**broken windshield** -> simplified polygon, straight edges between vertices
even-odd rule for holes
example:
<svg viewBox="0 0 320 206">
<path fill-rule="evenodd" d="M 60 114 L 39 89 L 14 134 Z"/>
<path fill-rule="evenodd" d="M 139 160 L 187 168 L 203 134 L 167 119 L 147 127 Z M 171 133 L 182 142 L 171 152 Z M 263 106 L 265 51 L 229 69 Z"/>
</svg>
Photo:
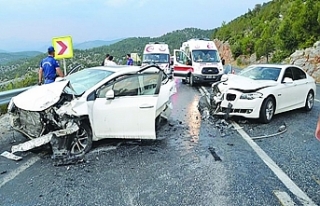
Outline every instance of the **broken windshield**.
<svg viewBox="0 0 320 206">
<path fill-rule="evenodd" d="M 69 93 L 74 93 L 77 95 L 79 95 L 83 93 L 87 90 L 95 85 L 107 77 L 114 73 L 114 72 L 106 70 L 98 69 L 84 69 L 82 70 L 65 77 L 65 79 L 69 80 L 71 84 L 73 90 L 69 89 L 71 88 L 66 88 L 66 92 Z"/>
</svg>

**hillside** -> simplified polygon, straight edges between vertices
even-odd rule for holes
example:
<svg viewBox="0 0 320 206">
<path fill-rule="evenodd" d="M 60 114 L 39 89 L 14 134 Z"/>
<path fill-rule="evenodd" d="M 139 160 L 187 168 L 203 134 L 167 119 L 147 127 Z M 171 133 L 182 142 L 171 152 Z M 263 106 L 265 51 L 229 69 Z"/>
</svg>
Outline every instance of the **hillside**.
<svg viewBox="0 0 320 206">
<path fill-rule="evenodd" d="M 223 23 L 221 27 L 216 30 L 212 36 L 212 38 L 216 38 L 224 41 L 228 41 L 231 47 L 234 58 L 236 58 L 242 55 L 247 55 L 249 56 L 255 53 L 258 59 L 262 56 L 269 57 L 272 62 L 280 62 L 296 50 L 311 47 L 316 41 L 320 39 L 320 1 L 310 0 L 274 0 L 262 5 L 261 4 L 257 4 L 254 9 L 228 23 Z"/>
<path fill-rule="evenodd" d="M 204 30 L 193 28 L 185 28 L 187 29 L 173 31 L 162 36 L 154 38 L 146 37 L 140 37 L 128 38 L 116 43 L 112 44 L 108 46 L 104 46 L 91 49 L 82 50 L 74 49 L 74 58 L 70 59 L 66 59 L 66 63 L 68 67 L 67 71 L 68 70 L 75 66 L 79 64 L 84 67 L 88 67 L 100 65 L 103 60 L 106 53 L 109 53 L 115 57 L 115 61 L 119 63 L 125 63 L 125 55 L 128 53 L 137 53 L 141 54 L 145 45 L 150 42 L 155 41 L 163 41 L 169 44 L 172 53 L 174 48 L 180 48 L 181 43 L 191 38 L 198 37 L 209 37 L 213 34 L 213 30 Z M 0 81 L 9 80 L 23 75 L 27 72 L 34 71 L 38 69 L 40 60 L 46 55 L 44 53 L 33 58 L 27 59 L 24 61 L 19 61 L 13 62 L 7 66 L 0 66 Z"/>
<path fill-rule="evenodd" d="M 76 49 L 82 50 L 96 48 L 96 47 L 107 46 L 118 42 L 124 39 L 117 39 L 115 40 L 108 41 L 100 40 L 88 41 L 86 42 L 75 44 L 74 47 Z"/>
<path fill-rule="evenodd" d="M 41 54 L 41 52 L 35 51 L 17 52 L 11 52 L 9 53 L 5 52 L 1 52 L 0 50 L 0 65 L 3 65 L 9 62 L 15 61 L 17 60 L 24 59 L 37 56 L 37 55 Z"/>
</svg>

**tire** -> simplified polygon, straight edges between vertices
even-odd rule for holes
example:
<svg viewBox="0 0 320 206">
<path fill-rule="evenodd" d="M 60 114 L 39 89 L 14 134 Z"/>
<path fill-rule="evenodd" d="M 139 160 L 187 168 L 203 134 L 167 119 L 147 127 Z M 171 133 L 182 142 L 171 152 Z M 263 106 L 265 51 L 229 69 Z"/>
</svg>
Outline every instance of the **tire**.
<svg viewBox="0 0 320 206">
<path fill-rule="evenodd" d="M 190 74 L 189 79 L 189 84 L 192 88 L 195 84 L 194 81 L 194 78 L 192 74 Z"/>
<path fill-rule="evenodd" d="M 76 154 L 86 153 L 91 149 L 92 145 L 92 132 L 91 128 L 87 123 L 83 122 L 79 125 L 79 129 L 73 136 L 74 138 L 70 146 L 70 151 L 72 155 L 78 155 Z"/>
<path fill-rule="evenodd" d="M 161 113 L 157 118 L 156 116 L 155 123 L 155 129 L 158 130 L 160 128 L 161 124 Z"/>
<path fill-rule="evenodd" d="M 307 95 L 304 109 L 307 111 L 311 111 L 314 105 L 314 93 L 311 89 L 308 93 L 308 95 Z"/>
<path fill-rule="evenodd" d="M 273 98 L 269 96 L 264 100 L 260 109 L 260 122 L 267 124 L 267 123 L 271 122 L 272 119 L 274 115 L 275 111 L 275 102 Z"/>
<path fill-rule="evenodd" d="M 180 80 L 182 81 L 182 84 L 187 84 L 187 80 L 185 79 Z"/>
</svg>

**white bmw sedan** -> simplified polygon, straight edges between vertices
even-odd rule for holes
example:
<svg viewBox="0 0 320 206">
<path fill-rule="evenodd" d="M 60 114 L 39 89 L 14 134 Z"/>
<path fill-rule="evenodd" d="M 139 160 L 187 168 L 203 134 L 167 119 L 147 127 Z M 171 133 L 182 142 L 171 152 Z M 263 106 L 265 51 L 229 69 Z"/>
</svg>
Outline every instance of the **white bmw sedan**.
<svg viewBox="0 0 320 206">
<path fill-rule="evenodd" d="M 222 76 L 221 82 L 215 83 L 212 85 L 213 93 L 214 94 L 212 103 L 216 108 L 215 114 L 226 114 L 230 116 L 241 116 L 247 118 L 253 118 L 258 119 L 263 123 L 269 123 L 275 114 L 277 114 L 300 108 L 304 108 L 306 111 L 310 111 L 313 107 L 316 90 L 315 80 L 310 76 L 300 67 L 293 65 L 267 64 L 259 64 L 249 66 L 236 75 L 232 74 Z"/>
</svg>

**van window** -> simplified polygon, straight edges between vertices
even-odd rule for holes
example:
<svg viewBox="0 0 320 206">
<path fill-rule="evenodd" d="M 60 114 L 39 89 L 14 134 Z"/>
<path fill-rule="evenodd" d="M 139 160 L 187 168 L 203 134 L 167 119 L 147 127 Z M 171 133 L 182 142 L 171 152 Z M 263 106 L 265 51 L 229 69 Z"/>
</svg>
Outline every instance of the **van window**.
<svg viewBox="0 0 320 206">
<path fill-rule="evenodd" d="M 158 63 L 169 63 L 170 59 L 170 55 L 168 54 L 161 54 L 157 53 L 153 53 L 151 54 L 144 54 L 143 57 L 143 63 L 147 63 L 151 64 Z"/>
<path fill-rule="evenodd" d="M 194 62 L 220 62 L 220 58 L 217 50 L 193 50 L 192 53 L 192 57 Z"/>
</svg>

